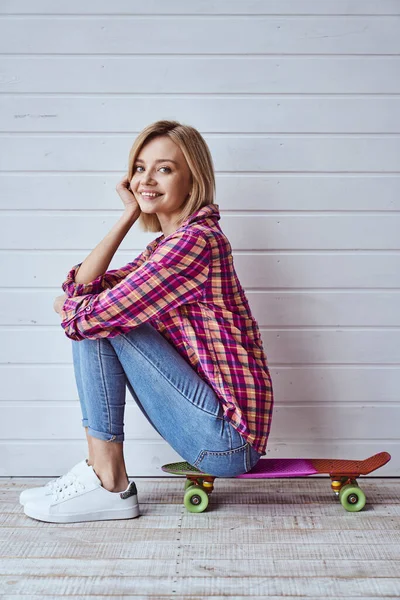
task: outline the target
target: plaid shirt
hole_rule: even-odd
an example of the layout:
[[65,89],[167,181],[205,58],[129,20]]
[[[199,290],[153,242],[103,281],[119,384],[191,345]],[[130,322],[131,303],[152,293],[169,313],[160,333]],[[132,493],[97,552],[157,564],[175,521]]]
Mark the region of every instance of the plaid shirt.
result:
[[108,271],[91,282],[84,284],[75,283],[74,279],[81,262],[70,270],[62,287],[68,296],[62,308],[62,326],[67,336],[73,340],[111,338],[148,322],[165,337],[214,391],[222,404],[225,418],[259,453],[264,455],[271,424],[273,401],[272,384],[257,323],[251,313],[248,301],[235,272],[231,246],[218,223],[220,217],[218,204],[208,204],[189,216],[176,231],[166,237],[162,235],[153,240],[134,261],[119,269]]

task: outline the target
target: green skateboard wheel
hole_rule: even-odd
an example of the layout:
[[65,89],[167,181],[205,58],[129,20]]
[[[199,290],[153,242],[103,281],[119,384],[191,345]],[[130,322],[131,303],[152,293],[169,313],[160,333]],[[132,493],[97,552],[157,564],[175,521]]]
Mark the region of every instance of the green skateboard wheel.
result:
[[184,496],[184,504],[189,512],[198,513],[205,511],[208,505],[209,501],[208,495],[206,491],[202,488],[198,486],[194,485],[188,488]]
[[339,495],[340,501],[342,505],[347,511],[352,512],[357,512],[363,509],[365,505],[366,501],[366,497],[363,491],[356,485],[348,484],[343,487],[340,491]]

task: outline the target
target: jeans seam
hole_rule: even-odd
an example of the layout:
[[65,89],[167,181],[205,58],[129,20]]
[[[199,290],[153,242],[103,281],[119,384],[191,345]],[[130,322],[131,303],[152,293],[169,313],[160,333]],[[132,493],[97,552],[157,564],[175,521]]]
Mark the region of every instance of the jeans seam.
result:
[[246,473],[249,469],[250,471],[250,449],[248,441],[246,445],[245,460],[245,467]]
[[[100,370],[102,386],[104,391],[105,400],[108,419],[108,430],[111,432],[112,430],[111,415],[108,397],[107,391],[105,383],[105,378],[103,369],[102,356],[100,350],[100,339],[98,339],[97,347],[99,366],[100,364]],[[112,435],[111,433],[109,434]]]
[[[184,393],[180,390],[176,386],[169,378],[165,376],[151,360],[136,346],[130,342],[130,340],[122,333],[121,336],[127,343],[133,347],[146,359],[148,363],[152,365],[153,368],[157,370],[160,375],[177,391],[178,391],[181,396],[188,402],[193,403],[190,399],[186,397]],[[210,415],[217,419],[222,420],[223,418],[196,405],[195,405],[198,409],[205,413]]]
[[227,423],[229,439],[229,445],[232,450],[232,436],[231,427],[229,423]]

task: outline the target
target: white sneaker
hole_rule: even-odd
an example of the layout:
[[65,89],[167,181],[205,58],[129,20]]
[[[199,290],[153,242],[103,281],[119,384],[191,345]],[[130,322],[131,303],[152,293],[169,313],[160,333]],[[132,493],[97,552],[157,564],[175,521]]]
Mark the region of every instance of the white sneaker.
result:
[[110,492],[103,487],[92,466],[83,461],[79,469],[70,474],[69,482],[61,488],[55,488],[51,494],[33,501],[27,502],[24,507],[24,511],[27,516],[41,521],[57,523],[67,523],[104,520],[127,519],[138,517],[140,513],[139,508],[136,485],[132,480],[124,492]]
[[22,491],[19,497],[19,502],[23,505],[29,502],[38,500],[43,497],[50,496],[56,488],[61,488],[67,485],[71,480],[71,475],[77,470],[79,471],[82,466],[87,463],[85,458],[85,460],[80,462],[76,465],[67,473],[57,478],[50,481],[43,486],[34,488],[30,488]]

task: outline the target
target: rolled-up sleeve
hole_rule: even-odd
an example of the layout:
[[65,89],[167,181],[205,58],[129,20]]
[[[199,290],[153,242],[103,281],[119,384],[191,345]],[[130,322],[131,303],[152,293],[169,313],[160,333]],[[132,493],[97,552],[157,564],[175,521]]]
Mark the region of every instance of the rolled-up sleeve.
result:
[[148,259],[158,242],[159,238],[155,238],[140,255],[126,265],[118,269],[110,270],[99,276],[91,282],[85,283],[76,283],[75,278],[81,264],[74,265],[68,273],[65,280],[62,284],[62,288],[69,298],[91,294],[98,294],[107,289],[111,289],[123,279],[142,265]]
[[207,239],[197,232],[180,231],[168,237],[141,266],[130,272],[111,289],[68,297],[62,308],[62,326],[67,337],[74,340],[91,339],[106,337],[113,337],[138,326],[147,321],[155,318],[184,304],[198,301],[204,293],[210,269],[211,253]]

